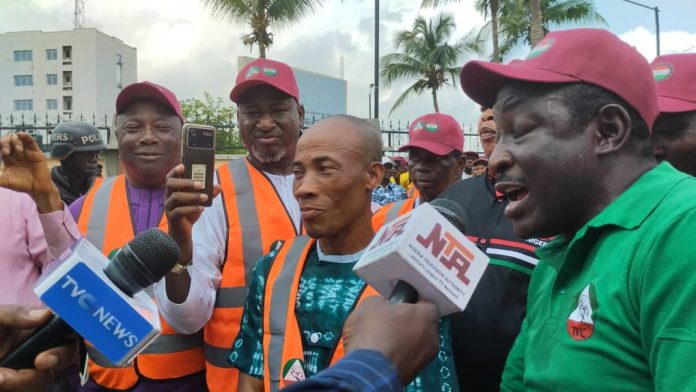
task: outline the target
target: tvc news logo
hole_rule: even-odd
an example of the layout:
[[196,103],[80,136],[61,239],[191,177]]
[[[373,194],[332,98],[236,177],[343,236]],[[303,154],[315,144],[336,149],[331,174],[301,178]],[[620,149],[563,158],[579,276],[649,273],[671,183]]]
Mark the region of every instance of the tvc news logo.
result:
[[138,336],[127,330],[120,320],[110,312],[102,305],[100,305],[96,296],[90,293],[84,288],[80,288],[78,280],[67,274],[60,284],[60,288],[65,291],[71,299],[76,299],[80,308],[86,311],[104,328],[121,342],[126,348],[132,348],[139,340]]
[[[474,254],[462,244],[457,239],[453,234],[444,229],[440,223],[436,223],[430,232],[418,234],[414,240],[419,244],[449,270],[455,271],[458,279],[465,285],[469,285],[470,281],[469,277],[466,275],[468,270],[475,258]],[[394,238],[404,234],[404,230],[409,218],[408,216],[396,221],[386,230],[382,234],[378,240],[370,249],[376,248]]]

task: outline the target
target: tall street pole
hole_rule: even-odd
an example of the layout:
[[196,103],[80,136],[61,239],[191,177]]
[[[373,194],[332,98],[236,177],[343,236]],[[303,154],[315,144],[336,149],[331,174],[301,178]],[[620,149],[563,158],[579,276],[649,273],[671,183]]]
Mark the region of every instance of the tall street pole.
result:
[[375,55],[374,62],[374,118],[377,119],[379,118],[379,0],[375,0],[375,38],[374,51]]
[[656,52],[658,57],[660,54],[660,38],[659,15],[659,9],[657,6],[653,7],[631,0],[622,0],[625,2],[654,11],[655,16],[656,38]]

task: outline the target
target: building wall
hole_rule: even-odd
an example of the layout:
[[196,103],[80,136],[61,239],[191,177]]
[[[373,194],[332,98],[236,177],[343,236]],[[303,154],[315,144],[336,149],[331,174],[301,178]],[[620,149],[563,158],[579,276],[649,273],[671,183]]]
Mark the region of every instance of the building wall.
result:
[[[47,112],[51,118],[60,115],[85,116],[87,121],[91,121],[93,115],[102,118],[106,115],[110,119],[114,109],[116,96],[120,90],[116,80],[116,53],[122,54],[123,69],[121,86],[137,81],[137,49],[124,44],[121,40],[106,35],[92,28],[67,31],[51,32],[31,31],[0,34],[0,116],[31,116],[35,113],[42,118]],[[33,110],[21,111],[14,111],[14,102],[18,99],[33,99]],[[14,75],[33,75],[33,86],[15,87]],[[14,55],[15,50],[32,50],[32,61],[15,62]],[[58,99],[58,110],[47,110],[46,99]],[[57,60],[47,60],[47,49],[57,49]],[[57,74],[57,85],[47,85],[47,74]],[[65,110],[63,97],[72,97],[72,111]],[[64,82],[63,71],[72,71],[72,80],[70,84]],[[71,59],[64,58],[63,46],[71,46]]]

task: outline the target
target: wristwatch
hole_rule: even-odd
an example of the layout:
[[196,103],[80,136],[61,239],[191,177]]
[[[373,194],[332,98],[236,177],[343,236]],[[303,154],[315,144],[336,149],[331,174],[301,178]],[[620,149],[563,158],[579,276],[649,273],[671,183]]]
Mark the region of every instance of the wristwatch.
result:
[[172,273],[176,274],[180,274],[184,272],[188,267],[192,265],[192,260],[190,260],[184,265],[178,263],[169,271]]

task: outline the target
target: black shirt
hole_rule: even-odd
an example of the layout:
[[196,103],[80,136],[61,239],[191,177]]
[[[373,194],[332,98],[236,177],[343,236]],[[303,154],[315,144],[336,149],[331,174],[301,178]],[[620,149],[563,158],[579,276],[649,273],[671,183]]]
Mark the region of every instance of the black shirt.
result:
[[503,215],[509,200],[495,193],[493,181],[486,175],[458,181],[437,197],[450,199],[458,203],[464,211],[465,235],[490,257],[490,263],[465,311],[450,316],[453,352],[458,379],[462,391],[498,391],[507,355],[519,331],[526,309],[527,290],[531,274],[538,260],[534,252],[537,247],[546,243],[542,239],[521,239],[514,234],[511,221]]

